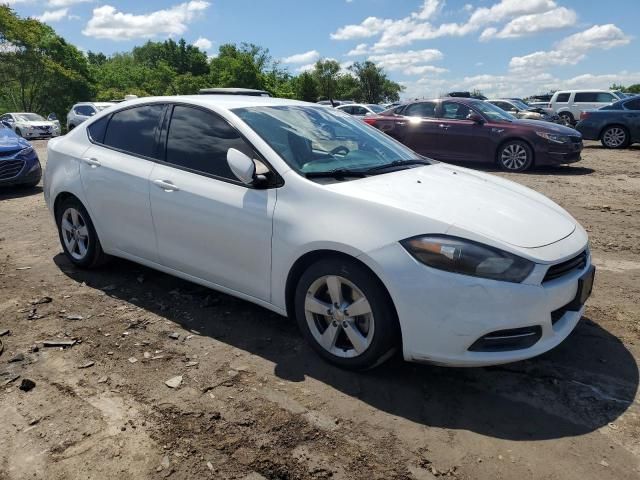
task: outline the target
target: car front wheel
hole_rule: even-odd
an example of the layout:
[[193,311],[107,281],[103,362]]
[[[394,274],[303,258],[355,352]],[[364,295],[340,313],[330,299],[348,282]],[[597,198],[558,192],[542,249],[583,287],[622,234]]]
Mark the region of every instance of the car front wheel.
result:
[[623,127],[619,126],[611,126],[606,128],[603,132],[601,136],[601,142],[604,147],[613,149],[617,149],[626,147],[629,143],[629,136],[627,132]]
[[56,221],[58,228],[60,241],[65,254],[70,261],[75,265],[82,268],[92,268],[101,265],[107,258],[103,251],[95,229],[87,211],[80,201],[73,197],[70,197],[63,201],[56,211]]
[[330,259],[317,262],[310,266],[302,276],[297,286],[295,297],[295,307],[296,317],[303,334],[317,352],[328,361],[343,368],[361,370],[377,366],[392,356],[399,341],[399,334],[395,312],[387,293],[383,286],[373,274],[358,263],[344,259]]
[[510,141],[501,146],[498,152],[497,158],[499,166],[505,171],[516,172],[521,172],[530,168],[533,162],[533,154],[532,150],[528,144],[519,140]]
[[568,112],[564,112],[559,114],[560,119],[562,124],[566,126],[572,127],[575,122],[572,114]]

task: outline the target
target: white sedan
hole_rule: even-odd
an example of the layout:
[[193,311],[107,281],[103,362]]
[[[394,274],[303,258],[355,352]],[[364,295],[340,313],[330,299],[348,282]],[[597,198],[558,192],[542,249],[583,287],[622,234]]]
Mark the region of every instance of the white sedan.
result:
[[384,106],[373,104],[346,104],[335,107],[336,109],[357,117],[362,117],[380,114],[382,112],[386,110]]
[[48,138],[60,136],[61,132],[60,123],[56,120],[48,120],[36,113],[22,112],[18,113],[6,113],[0,117],[0,122],[12,129],[20,136],[26,139]]
[[63,250],[77,267],[96,267],[112,254],[238,297],[296,319],[305,337],[323,358],[345,368],[362,369],[378,365],[400,348],[406,360],[457,366],[479,366],[515,361],[541,354],[562,342],[579,322],[594,279],[586,232],[567,212],[542,195],[498,177],[425,159],[381,132],[348,115],[313,104],[273,98],[232,96],[188,96],[138,99],[100,113],[65,136],[49,141],[44,196],[58,227]]

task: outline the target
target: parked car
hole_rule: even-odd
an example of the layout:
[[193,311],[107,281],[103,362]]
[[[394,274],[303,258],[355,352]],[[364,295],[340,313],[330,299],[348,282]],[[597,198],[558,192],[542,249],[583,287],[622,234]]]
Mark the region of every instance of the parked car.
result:
[[18,186],[34,187],[39,183],[42,172],[40,163],[37,154],[31,144],[26,140],[18,135],[10,128],[0,122],[0,186]]
[[471,92],[465,91],[459,91],[455,92],[451,92],[445,95],[446,97],[465,98],[471,98],[481,100],[485,100],[488,98],[484,96],[477,94],[472,94]]
[[532,107],[518,99],[489,99],[485,101],[490,103],[509,113],[517,118],[522,119],[546,121],[556,123],[561,123],[560,116],[550,109],[545,109],[538,107]]
[[624,97],[619,92],[604,90],[563,90],[554,93],[548,105],[548,107],[554,110],[560,117],[565,125],[575,125],[579,118],[582,111],[586,110],[599,108],[613,103]]
[[111,106],[116,105],[116,102],[82,102],[73,105],[67,115],[67,130],[69,131],[73,129],[83,122],[97,114],[99,112]]
[[24,112],[5,113],[0,116],[0,122],[14,131],[18,135],[27,139],[50,138],[60,135],[60,123],[52,118],[48,120],[36,113]]
[[634,143],[640,142],[640,96],[625,98],[609,106],[603,107],[597,110],[590,110],[583,112],[576,127],[586,140],[600,140],[603,146],[607,148],[625,148]]
[[337,106],[336,109],[357,117],[364,117],[368,115],[375,115],[384,111],[385,109],[383,106],[375,104],[346,104]]
[[209,95],[213,94],[218,95],[229,95],[262,96],[269,97],[272,95],[270,93],[264,90],[243,88],[204,88],[199,90],[199,94],[205,95]]
[[49,142],[44,188],[45,199],[58,227],[62,247],[69,261],[79,267],[96,267],[109,255],[122,257],[250,301],[283,315],[295,316],[305,337],[324,359],[346,368],[361,369],[380,365],[399,347],[407,360],[462,366],[497,364],[533,357],[555,347],[569,335],[581,317],[594,277],[585,230],[565,211],[544,196],[506,179],[426,159],[361,121],[320,105],[275,98],[200,96],[144,98],[101,113],[63,137]]
[[581,136],[575,129],[546,122],[518,119],[496,106],[484,101],[465,98],[448,98],[444,99],[407,103],[376,116],[364,117],[365,122],[378,128],[422,155],[442,161],[495,163],[505,171],[520,172],[535,166],[565,164],[579,161],[583,146]]
[[355,102],[351,100],[321,100],[316,103],[320,105],[336,107],[341,105],[354,104]]

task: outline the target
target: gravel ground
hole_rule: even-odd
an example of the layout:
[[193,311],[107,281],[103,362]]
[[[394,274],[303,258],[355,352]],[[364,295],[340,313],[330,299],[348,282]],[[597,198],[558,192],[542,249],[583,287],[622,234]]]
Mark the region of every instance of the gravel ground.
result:
[[[586,144],[583,161],[573,166],[506,176],[546,194],[571,212],[589,231],[598,277],[584,318],[572,335],[554,351],[529,361],[494,368],[454,369],[408,364],[396,359],[371,373],[349,373],[324,364],[303,341],[294,323],[253,305],[124,261],[115,261],[100,271],[85,272],[73,268],[61,253],[54,225],[45,207],[41,190],[0,190],[0,334],[5,350],[0,355],[0,479],[158,478],[275,479],[432,479],[438,477],[461,479],[640,479],[640,429],[637,360],[640,354],[640,147],[608,152],[595,143]],[[46,160],[46,142],[35,142],[42,160]],[[67,348],[45,346],[47,341],[68,342]]]

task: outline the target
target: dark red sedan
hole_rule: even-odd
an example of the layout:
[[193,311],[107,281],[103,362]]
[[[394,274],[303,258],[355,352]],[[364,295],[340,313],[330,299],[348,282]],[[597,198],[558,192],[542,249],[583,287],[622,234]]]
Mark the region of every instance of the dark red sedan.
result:
[[404,104],[377,115],[363,118],[365,122],[383,131],[422,155],[442,161],[496,163],[504,170],[515,172],[524,171],[534,166],[566,164],[579,161],[583,146],[581,133],[571,128],[547,122],[517,119],[503,110],[489,103],[478,100],[463,98],[447,98],[436,100],[418,101]]

